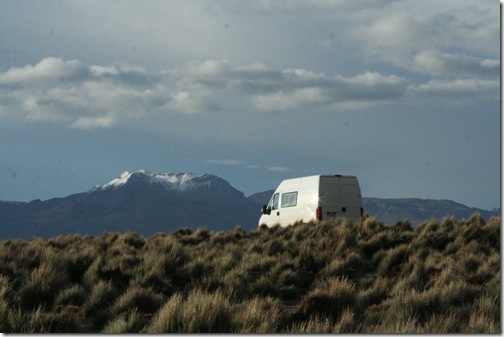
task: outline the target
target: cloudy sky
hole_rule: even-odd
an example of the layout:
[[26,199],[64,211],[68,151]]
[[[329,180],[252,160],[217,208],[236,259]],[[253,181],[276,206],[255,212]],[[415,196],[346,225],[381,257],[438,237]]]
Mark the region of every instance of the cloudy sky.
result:
[[44,200],[90,190],[94,185],[106,183],[125,171],[214,173],[248,195],[273,188],[284,178],[324,173],[356,174],[364,196],[387,198],[411,197],[452,200],[474,207],[490,209],[500,204],[500,28],[499,3],[494,0],[406,0],[204,1],[2,0],[0,4],[0,200]]

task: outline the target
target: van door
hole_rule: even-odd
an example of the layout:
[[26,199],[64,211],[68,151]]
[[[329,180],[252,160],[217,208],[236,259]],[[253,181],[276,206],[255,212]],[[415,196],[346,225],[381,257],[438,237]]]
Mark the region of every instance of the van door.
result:
[[278,205],[280,198],[280,193],[275,193],[271,198],[267,206],[266,207],[267,213],[263,213],[263,214],[259,220],[259,224],[264,224],[269,227],[274,225],[275,224],[280,222],[280,213],[278,209]]
[[329,179],[321,181],[319,196],[319,205],[322,210],[322,220],[328,220],[337,218],[342,216],[340,185],[338,179]]
[[343,216],[347,217],[351,219],[360,219],[361,215],[362,202],[362,198],[359,186],[355,178],[341,178],[341,196],[342,208],[344,211]]

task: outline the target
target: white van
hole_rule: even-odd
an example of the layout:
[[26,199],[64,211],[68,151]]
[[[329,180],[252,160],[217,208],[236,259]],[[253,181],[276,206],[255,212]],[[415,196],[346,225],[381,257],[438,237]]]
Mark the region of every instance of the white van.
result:
[[312,221],[329,220],[343,217],[352,220],[359,220],[363,214],[363,210],[361,193],[357,178],[354,176],[336,175],[317,175],[291,179],[283,180],[273,194],[268,204],[262,207],[262,215],[259,221],[259,226],[263,224],[271,227],[278,223],[283,227],[290,225],[298,221],[307,222]]

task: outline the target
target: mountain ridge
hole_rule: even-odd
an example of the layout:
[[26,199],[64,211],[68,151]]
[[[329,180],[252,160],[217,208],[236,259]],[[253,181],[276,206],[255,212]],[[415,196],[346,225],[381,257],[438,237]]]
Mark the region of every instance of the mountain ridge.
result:
[[[436,220],[440,221],[446,216],[453,216],[458,219],[468,218],[475,213],[479,213],[483,218],[487,220],[492,216],[500,216],[500,207],[490,210],[485,210],[464,205],[451,200],[443,199],[402,198],[385,198],[363,197],[363,205],[364,211],[386,224],[393,224],[407,219],[413,225],[417,225],[425,221],[432,220]],[[248,198],[260,205],[267,204],[274,190],[269,190],[251,195]]]
[[[188,227],[194,230],[200,227],[205,227],[212,230],[229,230],[239,225],[248,230],[256,228],[262,205],[267,203],[275,190],[270,190],[253,194],[248,197],[220,177],[210,174],[180,173],[152,173],[143,169],[133,172],[126,171],[103,185],[97,185],[86,192],[77,193],[64,197],[48,199],[44,201],[37,199],[29,202],[9,201],[0,201],[0,239],[19,238],[25,239],[34,236],[49,237],[77,233],[85,235],[100,235],[105,231],[134,231],[141,235],[147,236],[160,232],[171,232],[183,227]],[[474,208],[449,200],[439,200],[414,198],[392,199],[371,198],[363,197],[364,211],[386,224],[391,224],[408,219],[413,226],[431,219],[441,220],[446,216],[452,215],[459,219],[466,218],[478,211],[485,220],[495,215],[500,215],[500,209],[489,211]]]
[[144,170],[131,173],[123,173],[105,185],[98,185],[86,192],[77,193],[61,198],[55,198],[43,201],[37,199],[27,203],[19,204],[0,203],[0,239],[11,238],[27,238],[31,236],[39,236],[46,237],[76,233],[87,235],[99,235],[106,231],[133,231],[145,236],[152,235],[158,232],[170,232],[182,227],[192,228],[205,227],[215,230],[232,229],[239,224],[245,229],[254,229],[257,225],[256,215],[260,213],[258,207],[225,180],[217,176],[206,174],[201,175],[179,176],[166,174],[161,182],[152,178],[161,178]]
[[140,170],[133,172],[126,171],[121,174],[109,182],[103,185],[97,185],[88,192],[93,192],[110,189],[117,189],[128,183],[132,179],[139,179],[151,184],[158,184],[169,190],[177,190],[181,191],[201,189],[206,189],[218,186],[226,188],[230,187],[229,183],[223,179],[215,175],[204,173],[205,174],[185,173],[152,173],[144,169],[140,169]]

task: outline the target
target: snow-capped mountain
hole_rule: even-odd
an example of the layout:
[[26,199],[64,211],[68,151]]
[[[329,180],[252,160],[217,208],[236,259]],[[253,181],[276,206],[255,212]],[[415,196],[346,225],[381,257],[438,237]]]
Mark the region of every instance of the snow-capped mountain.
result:
[[101,191],[109,189],[117,189],[126,184],[135,180],[144,182],[149,184],[161,186],[166,190],[193,191],[203,189],[208,190],[214,188],[230,187],[230,185],[224,180],[214,175],[208,174],[180,173],[152,173],[144,169],[142,169],[135,172],[126,171],[116,178],[103,185],[96,185],[90,192]]
[[[28,203],[22,202],[0,201],[0,240],[15,238],[26,239],[33,236],[47,237],[77,233],[87,235],[101,235],[104,231],[113,232],[134,231],[145,237],[159,232],[171,232],[183,227],[188,227],[194,230],[200,227],[205,227],[212,230],[229,230],[239,225],[248,230],[256,228],[261,206],[269,201],[274,190],[255,194],[247,198],[222,178],[209,174],[179,173],[152,173],[146,170],[140,170],[133,172],[124,172],[104,185],[98,185],[86,192],[74,194],[63,198],[56,198],[44,201],[35,200]],[[386,224],[393,224],[406,218],[414,225],[434,218],[439,220],[449,214],[461,219],[478,212],[486,219],[495,215],[500,216],[500,208],[489,211],[472,208],[447,200],[393,199],[363,198],[364,210]]]
[[217,176],[209,174],[179,173],[152,173],[146,170],[140,170],[135,172],[124,172],[104,185],[98,185],[86,192],[44,201],[36,200],[29,203],[16,204],[0,203],[0,239],[15,238],[27,238],[31,236],[47,237],[75,233],[90,235],[99,235],[106,231],[133,231],[145,236],[152,235],[158,232],[171,232],[182,227],[188,227],[194,230],[200,227],[216,230],[230,230],[239,225],[246,229],[256,228],[260,212],[260,208],[223,179]]

